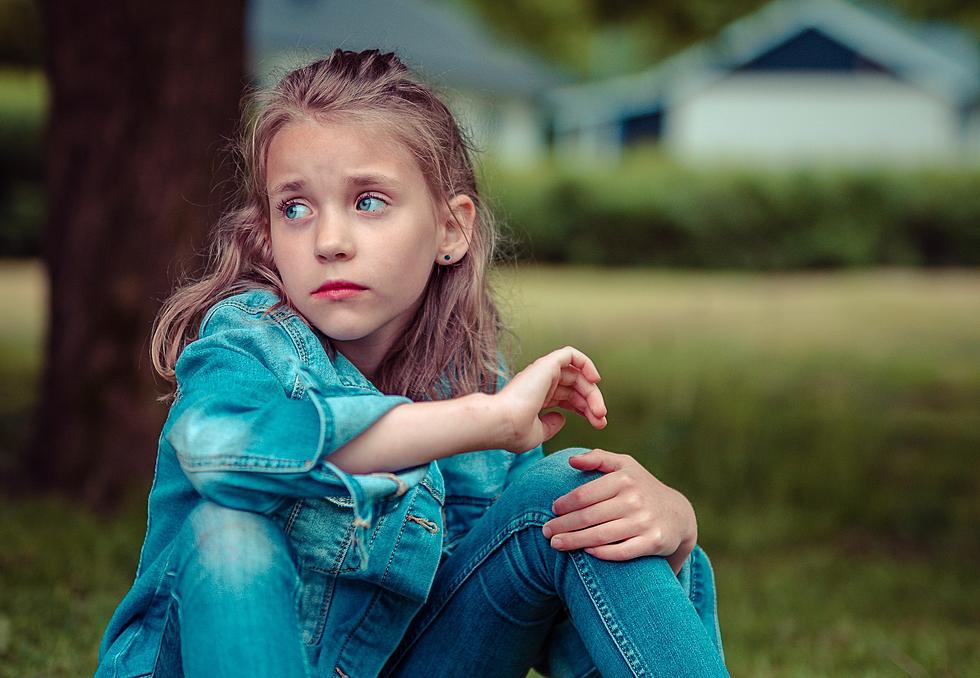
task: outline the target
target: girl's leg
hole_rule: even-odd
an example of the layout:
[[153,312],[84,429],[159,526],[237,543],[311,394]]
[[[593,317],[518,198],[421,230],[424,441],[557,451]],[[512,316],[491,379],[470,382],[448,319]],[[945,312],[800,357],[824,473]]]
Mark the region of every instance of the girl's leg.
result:
[[285,535],[271,519],[259,514],[231,509],[211,502],[204,502],[193,510],[176,540],[168,574],[174,576],[171,602],[155,675],[215,678],[249,676],[281,676],[285,678],[303,678],[309,674],[302,644],[296,604],[300,583]]
[[[567,614],[563,613],[550,632],[541,655],[533,665],[539,672],[552,678],[581,678],[599,676],[598,670],[594,668],[586,647]],[[678,579],[685,594],[691,602],[723,660],[724,656],[718,619],[713,570],[707,555],[699,545],[695,545],[694,549],[678,574]]]
[[566,609],[594,665],[605,676],[726,676],[726,669],[702,621],[664,558],[646,557],[620,562],[599,560],[581,551],[563,552],[553,549],[541,533],[541,525],[553,517],[551,502],[581,484],[602,475],[597,472],[581,472],[568,465],[567,457],[585,449],[573,448],[552,454],[534,465],[507,489],[441,566],[428,599],[385,668],[382,675],[471,676],[524,676],[539,655],[551,629]]

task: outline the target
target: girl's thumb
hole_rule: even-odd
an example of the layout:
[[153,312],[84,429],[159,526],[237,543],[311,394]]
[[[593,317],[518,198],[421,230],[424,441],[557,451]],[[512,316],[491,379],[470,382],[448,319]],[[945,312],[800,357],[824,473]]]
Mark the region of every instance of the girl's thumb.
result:
[[549,440],[563,428],[566,420],[565,416],[559,412],[552,411],[540,414],[539,417],[544,429],[544,436],[542,442]]

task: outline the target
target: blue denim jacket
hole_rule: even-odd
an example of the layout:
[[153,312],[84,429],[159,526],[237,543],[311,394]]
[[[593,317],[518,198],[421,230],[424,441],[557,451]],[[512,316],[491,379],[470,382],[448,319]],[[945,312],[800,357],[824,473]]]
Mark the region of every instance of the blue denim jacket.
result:
[[178,391],[162,431],[148,505],[148,524],[134,583],[113,614],[101,642],[96,677],[150,676],[159,650],[174,577],[174,537],[192,510],[205,500],[269,516],[282,526],[296,555],[302,585],[301,620],[304,644],[317,647],[320,667],[347,666],[352,675],[377,675],[428,594],[440,562],[515,476],[544,454],[541,446],[520,455],[499,449],[460,454],[393,473],[349,474],[328,461],[330,453],[350,441],[396,405],[413,402],[407,397],[381,394],[340,352],[331,361],[315,332],[288,308],[265,314],[278,299],[274,293],[258,288],[224,299],[210,308],[202,321],[199,338],[184,348],[175,367]]

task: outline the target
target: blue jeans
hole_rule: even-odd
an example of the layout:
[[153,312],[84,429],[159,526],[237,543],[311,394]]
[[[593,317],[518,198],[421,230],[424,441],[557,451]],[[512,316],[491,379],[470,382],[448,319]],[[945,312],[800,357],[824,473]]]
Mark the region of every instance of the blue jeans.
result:
[[542,534],[540,527],[554,516],[550,505],[558,497],[599,476],[600,472],[582,472],[568,465],[568,456],[583,449],[573,448],[551,454],[531,467],[509,486],[439,568],[431,593],[381,675],[407,676],[524,676],[532,665],[546,675],[579,678],[586,676],[726,676],[718,625],[713,573],[705,553],[697,547],[679,579],[663,557],[643,557],[625,561],[604,561],[580,551],[557,551]]
[[301,640],[298,610],[301,582],[284,533],[274,521],[264,515],[228,508],[212,502],[204,502],[192,512],[176,538],[175,548],[177,557],[169,576],[175,577],[160,649],[153,675],[158,677],[225,678],[248,676],[278,676],[284,678],[306,678],[311,675]]
[[[553,549],[540,527],[554,515],[550,509],[553,499],[602,474],[575,470],[566,459],[576,449],[559,451],[534,464],[507,488],[440,566],[429,596],[384,669],[383,676],[524,676],[531,666],[554,677],[674,675],[725,676],[711,565],[698,547],[678,579],[663,557],[645,557],[619,562],[599,560],[581,551],[564,552]],[[312,675],[301,639],[298,609],[301,585],[286,537],[276,523],[261,514],[229,509],[207,501],[193,512],[176,538],[172,596],[154,676],[274,676],[302,678]]]

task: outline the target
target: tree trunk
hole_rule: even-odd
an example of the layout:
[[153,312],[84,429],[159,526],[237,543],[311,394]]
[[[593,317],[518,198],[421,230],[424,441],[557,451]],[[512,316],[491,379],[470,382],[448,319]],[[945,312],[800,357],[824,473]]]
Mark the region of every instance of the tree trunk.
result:
[[95,2],[88,0],[49,0],[44,6],[46,65],[52,92],[45,151],[49,211],[43,235],[43,257],[51,280],[45,366],[35,434],[20,477],[34,490],[54,490],[102,510],[110,510],[136,482],[148,486],[166,408],[155,400],[165,386],[155,381],[148,356],[149,334],[153,318],[180,270],[197,270],[206,232],[226,197],[210,186],[221,188],[232,167],[216,163],[219,148],[234,132],[244,81],[244,0],[190,0]]

